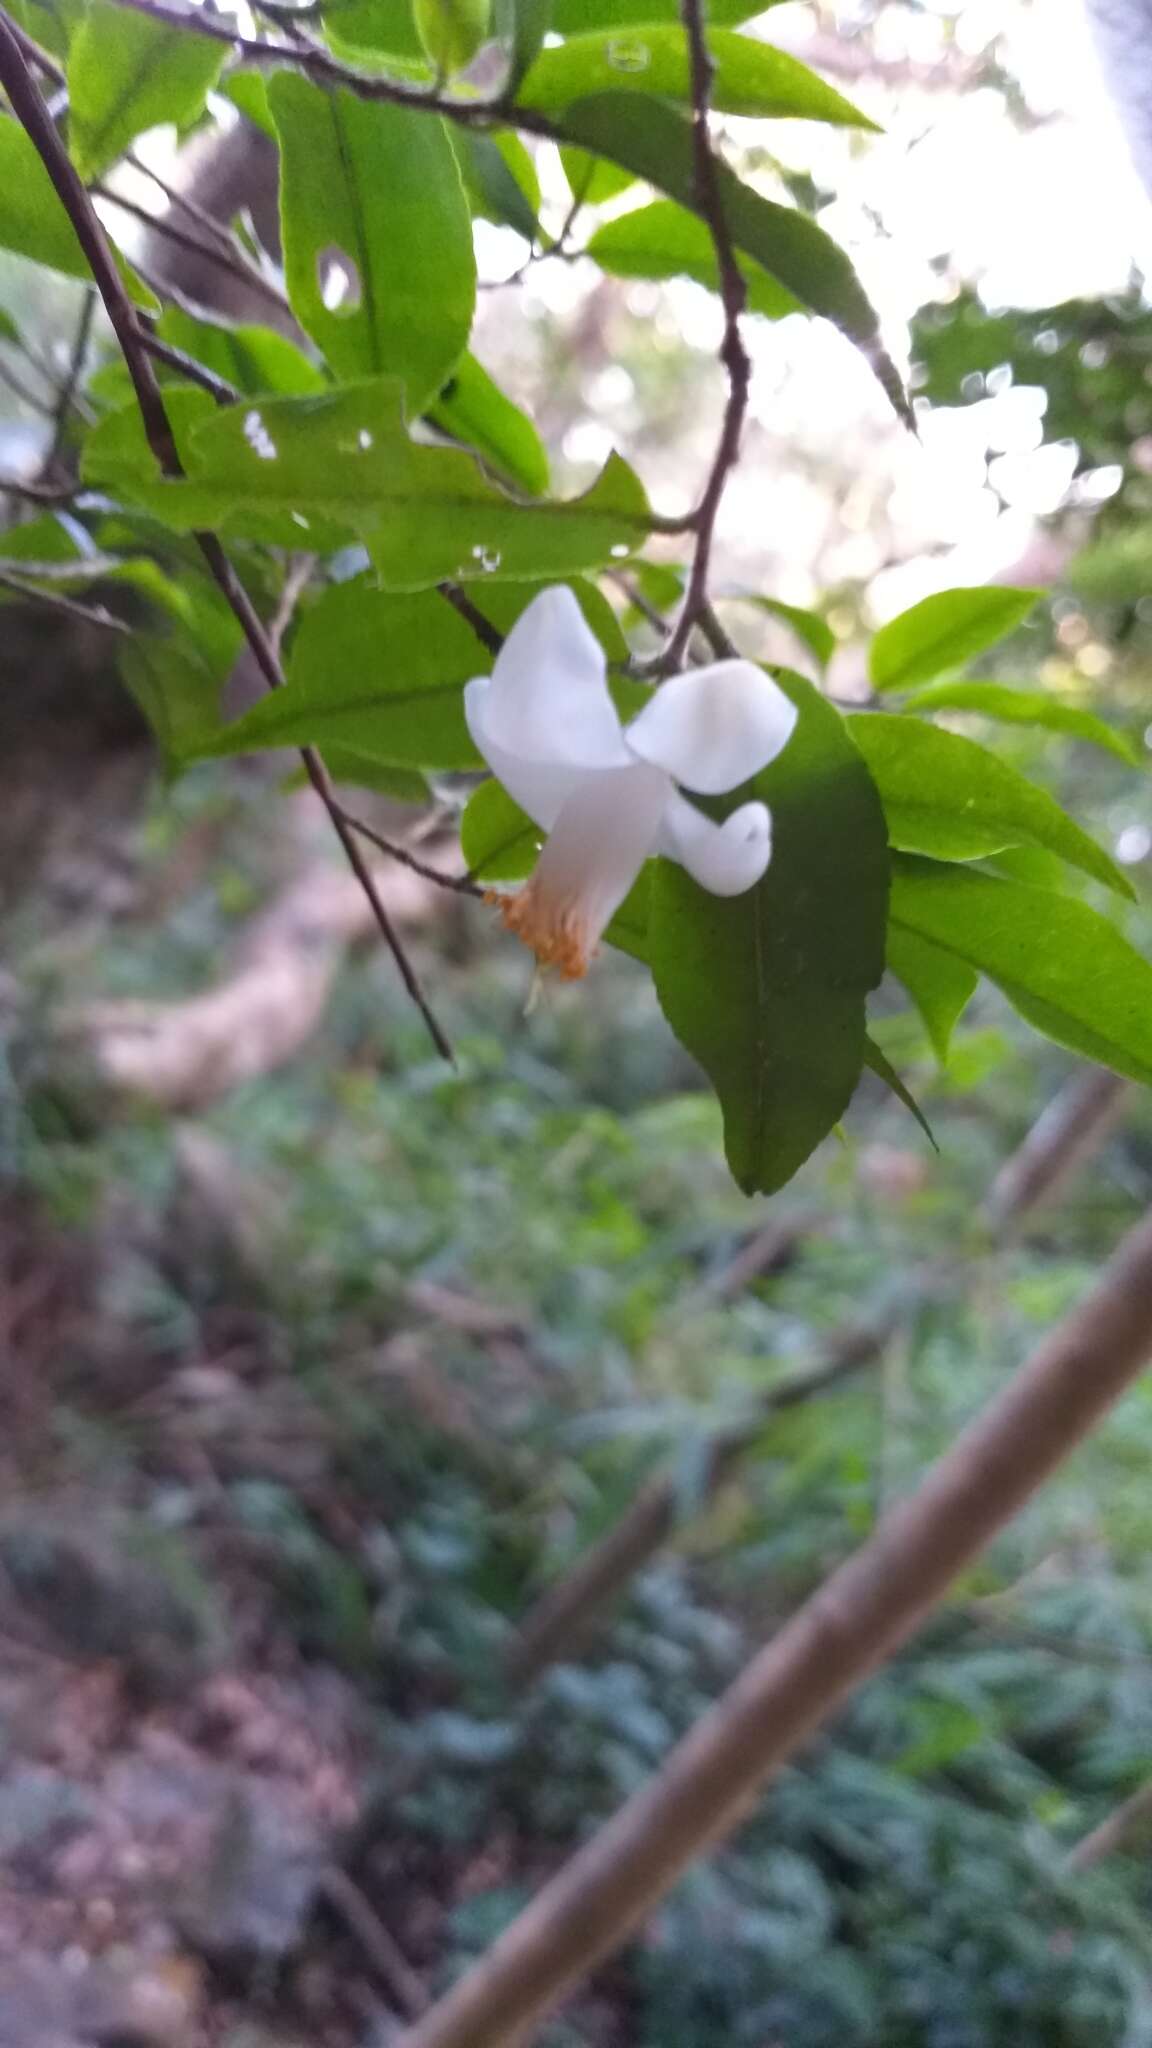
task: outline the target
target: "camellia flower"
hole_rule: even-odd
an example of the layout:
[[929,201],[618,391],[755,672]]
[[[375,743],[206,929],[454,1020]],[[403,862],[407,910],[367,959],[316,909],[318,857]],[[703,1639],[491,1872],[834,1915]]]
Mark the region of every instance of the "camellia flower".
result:
[[725,897],[743,893],[763,876],[771,853],[771,820],[763,802],[744,803],[718,824],[680,794],[677,784],[703,795],[718,795],[750,779],[781,751],[793,731],[797,715],[791,702],[761,668],[743,659],[726,660],[666,680],[627,727],[623,726],[607,688],[605,656],[570,588],[546,588],[522,613],[503,644],[491,676],[472,680],[465,690],[465,712],[473,741],[502,785],[548,836],[531,878],[520,890],[497,898],[506,924],[533,949],[542,965],[557,968],[565,979],[583,976],[603,932],[649,857],[658,853],[681,863],[706,890]]

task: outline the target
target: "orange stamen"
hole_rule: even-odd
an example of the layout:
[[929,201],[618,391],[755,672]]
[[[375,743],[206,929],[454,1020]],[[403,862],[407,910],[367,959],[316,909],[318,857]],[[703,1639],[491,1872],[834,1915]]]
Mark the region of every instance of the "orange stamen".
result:
[[498,907],[507,928],[532,949],[542,967],[556,969],[565,981],[584,977],[596,949],[589,946],[586,925],[577,904],[557,904],[549,892],[538,890],[534,876],[519,890],[511,894],[492,890],[485,892],[485,901]]

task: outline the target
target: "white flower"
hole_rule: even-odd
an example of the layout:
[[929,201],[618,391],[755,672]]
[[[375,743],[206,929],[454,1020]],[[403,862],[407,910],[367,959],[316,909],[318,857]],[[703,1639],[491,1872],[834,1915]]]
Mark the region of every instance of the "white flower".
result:
[[465,689],[465,711],[473,741],[504,788],[549,836],[528,884],[499,900],[506,924],[535,951],[541,963],[572,979],[585,973],[603,930],[624,899],[647,858],[658,853],[682,863],[703,887],[720,896],[740,895],[762,877],[771,855],[771,821],[763,802],[746,802],[718,825],[677,791],[677,783],[702,795],[718,795],[750,779],[783,749],[795,726],[796,710],[778,686],[755,664],[735,658],[668,679],[625,729],[607,688],[605,656],[570,589],[550,586],[531,602],[506,638],[490,677],[473,679]]

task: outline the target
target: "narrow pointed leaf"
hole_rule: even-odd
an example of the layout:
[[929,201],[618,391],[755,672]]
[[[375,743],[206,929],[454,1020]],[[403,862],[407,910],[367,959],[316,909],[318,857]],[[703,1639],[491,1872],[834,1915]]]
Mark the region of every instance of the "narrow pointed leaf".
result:
[[1059,856],[1126,897],[1135,895],[1130,880],[1113,859],[1063,811],[1050,795],[974,741],[899,714],[863,712],[852,717],[851,734],[867,762],[885,810],[891,845],[903,851],[920,852],[942,860],[969,860],[995,854],[1012,845],[1035,845]]
[[908,930],[890,924],[887,943],[887,965],[902,984],[920,1013],[940,1066],[947,1064],[952,1033],[978,986],[979,975],[970,965]]
[[[606,223],[591,236],[587,253],[610,275],[661,280],[684,276],[717,292],[719,279],[713,239],[703,219],[671,200],[660,200]],[[799,310],[799,300],[749,258],[738,258],[747,285],[749,309],[773,320]]]
[[[586,96],[607,92],[651,95],[692,104],[691,69],[686,33],[682,27],[647,23],[623,35],[617,29],[572,36],[560,46],[541,51],[517,93],[520,105],[553,113]],[[872,129],[876,125],[802,62],[769,44],[717,27],[710,28],[709,47],[715,70],[710,102],[718,112],[749,116],[806,118],[839,125]]]
[[995,982],[1028,1020],[1056,1042],[1152,1086],[1152,965],[1105,919],[1081,901],[962,867],[900,856],[894,860],[891,905],[893,925],[948,951]]
[[1063,702],[1046,692],[1023,689],[995,682],[974,680],[930,683],[914,691],[906,701],[906,708],[920,712],[940,710],[970,711],[998,722],[1040,727],[1100,746],[1132,766],[1143,766],[1142,757],[1134,743],[1092,712]]
[[869,1035],[865,1041],[863,1065],[885,1084],[890,1091],[912,1115],[936,1152],[939,1148],[930,1124],[922,1109],[911,1092],[878,1044]]
[[[831,320],[862,351],[900,417],[911,425],[911,413],[899,374],[880,342],[877,317],[847,256],[813,220],[800,211],[766,200],[720,163],[716,181],[735,246],[791,291],[804,307]],[[565,139],[619,164],[691,210],[699,212],[690,125],[678,110],[658,99],[646,103],[639,119],[634,95],[617,91],[594,95],[568,105],[559,123]]]
[[1014,630],[1038,602],[1040,591],[989,587],[941,591],[921,601],[881,628],[873,638],[870,659],[870,678],[877,692],[912,688],[959,668]]
[[471,353],[462,357],[451,379],[427,414],[429,422],[443,433],[473,449],[494,473],[531,497],[543,496],[549,489],[550,470],[547,452],[530,418],[503,392]]

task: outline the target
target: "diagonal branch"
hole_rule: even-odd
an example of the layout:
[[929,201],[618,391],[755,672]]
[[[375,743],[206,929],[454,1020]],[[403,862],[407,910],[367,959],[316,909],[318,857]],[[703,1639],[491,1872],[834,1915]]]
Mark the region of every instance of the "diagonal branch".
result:
[[530,2030],[572,1985],[627,1938],[690,1864],[740,1823],[768,1780],[854,1688],[907,1640],[958,1576],[1082,1440],[1143,1369],[1152,1353],[1152,1213],[1129,1234],[1093,1290],[1054,1330],[996,1399],[971,1423],[909,1498],[887,1515],[874,1534],[752,1660],[739,1679],[677,1746],[663,1769],[552,1878],[494,1946],[403,2038],[402,2048],[508,2048],[531,2037]]
[[[184,473],[161,389],[132,306],[89,194],[68,155],[6,14],[0,9],[0,78],[16,115],[31,138],[69,218],[91,270],[132,381],[147,441],[163,473],[174,478]],[[382,900],[355,833],[348,826],[320,755],[311,747],[301,751],[307,776],[326,808],[347,859],[369,901],[379,929],[396,962],[408,994],[419,1009],[439,1053],[451,1061],[451,1049],[425,995],[405,947]],[[251,600],[214,532],[199,532],[195,537],[212,575],[236,617],[262,677],[270,689],[280,688],[285,681],[277,653]]]

